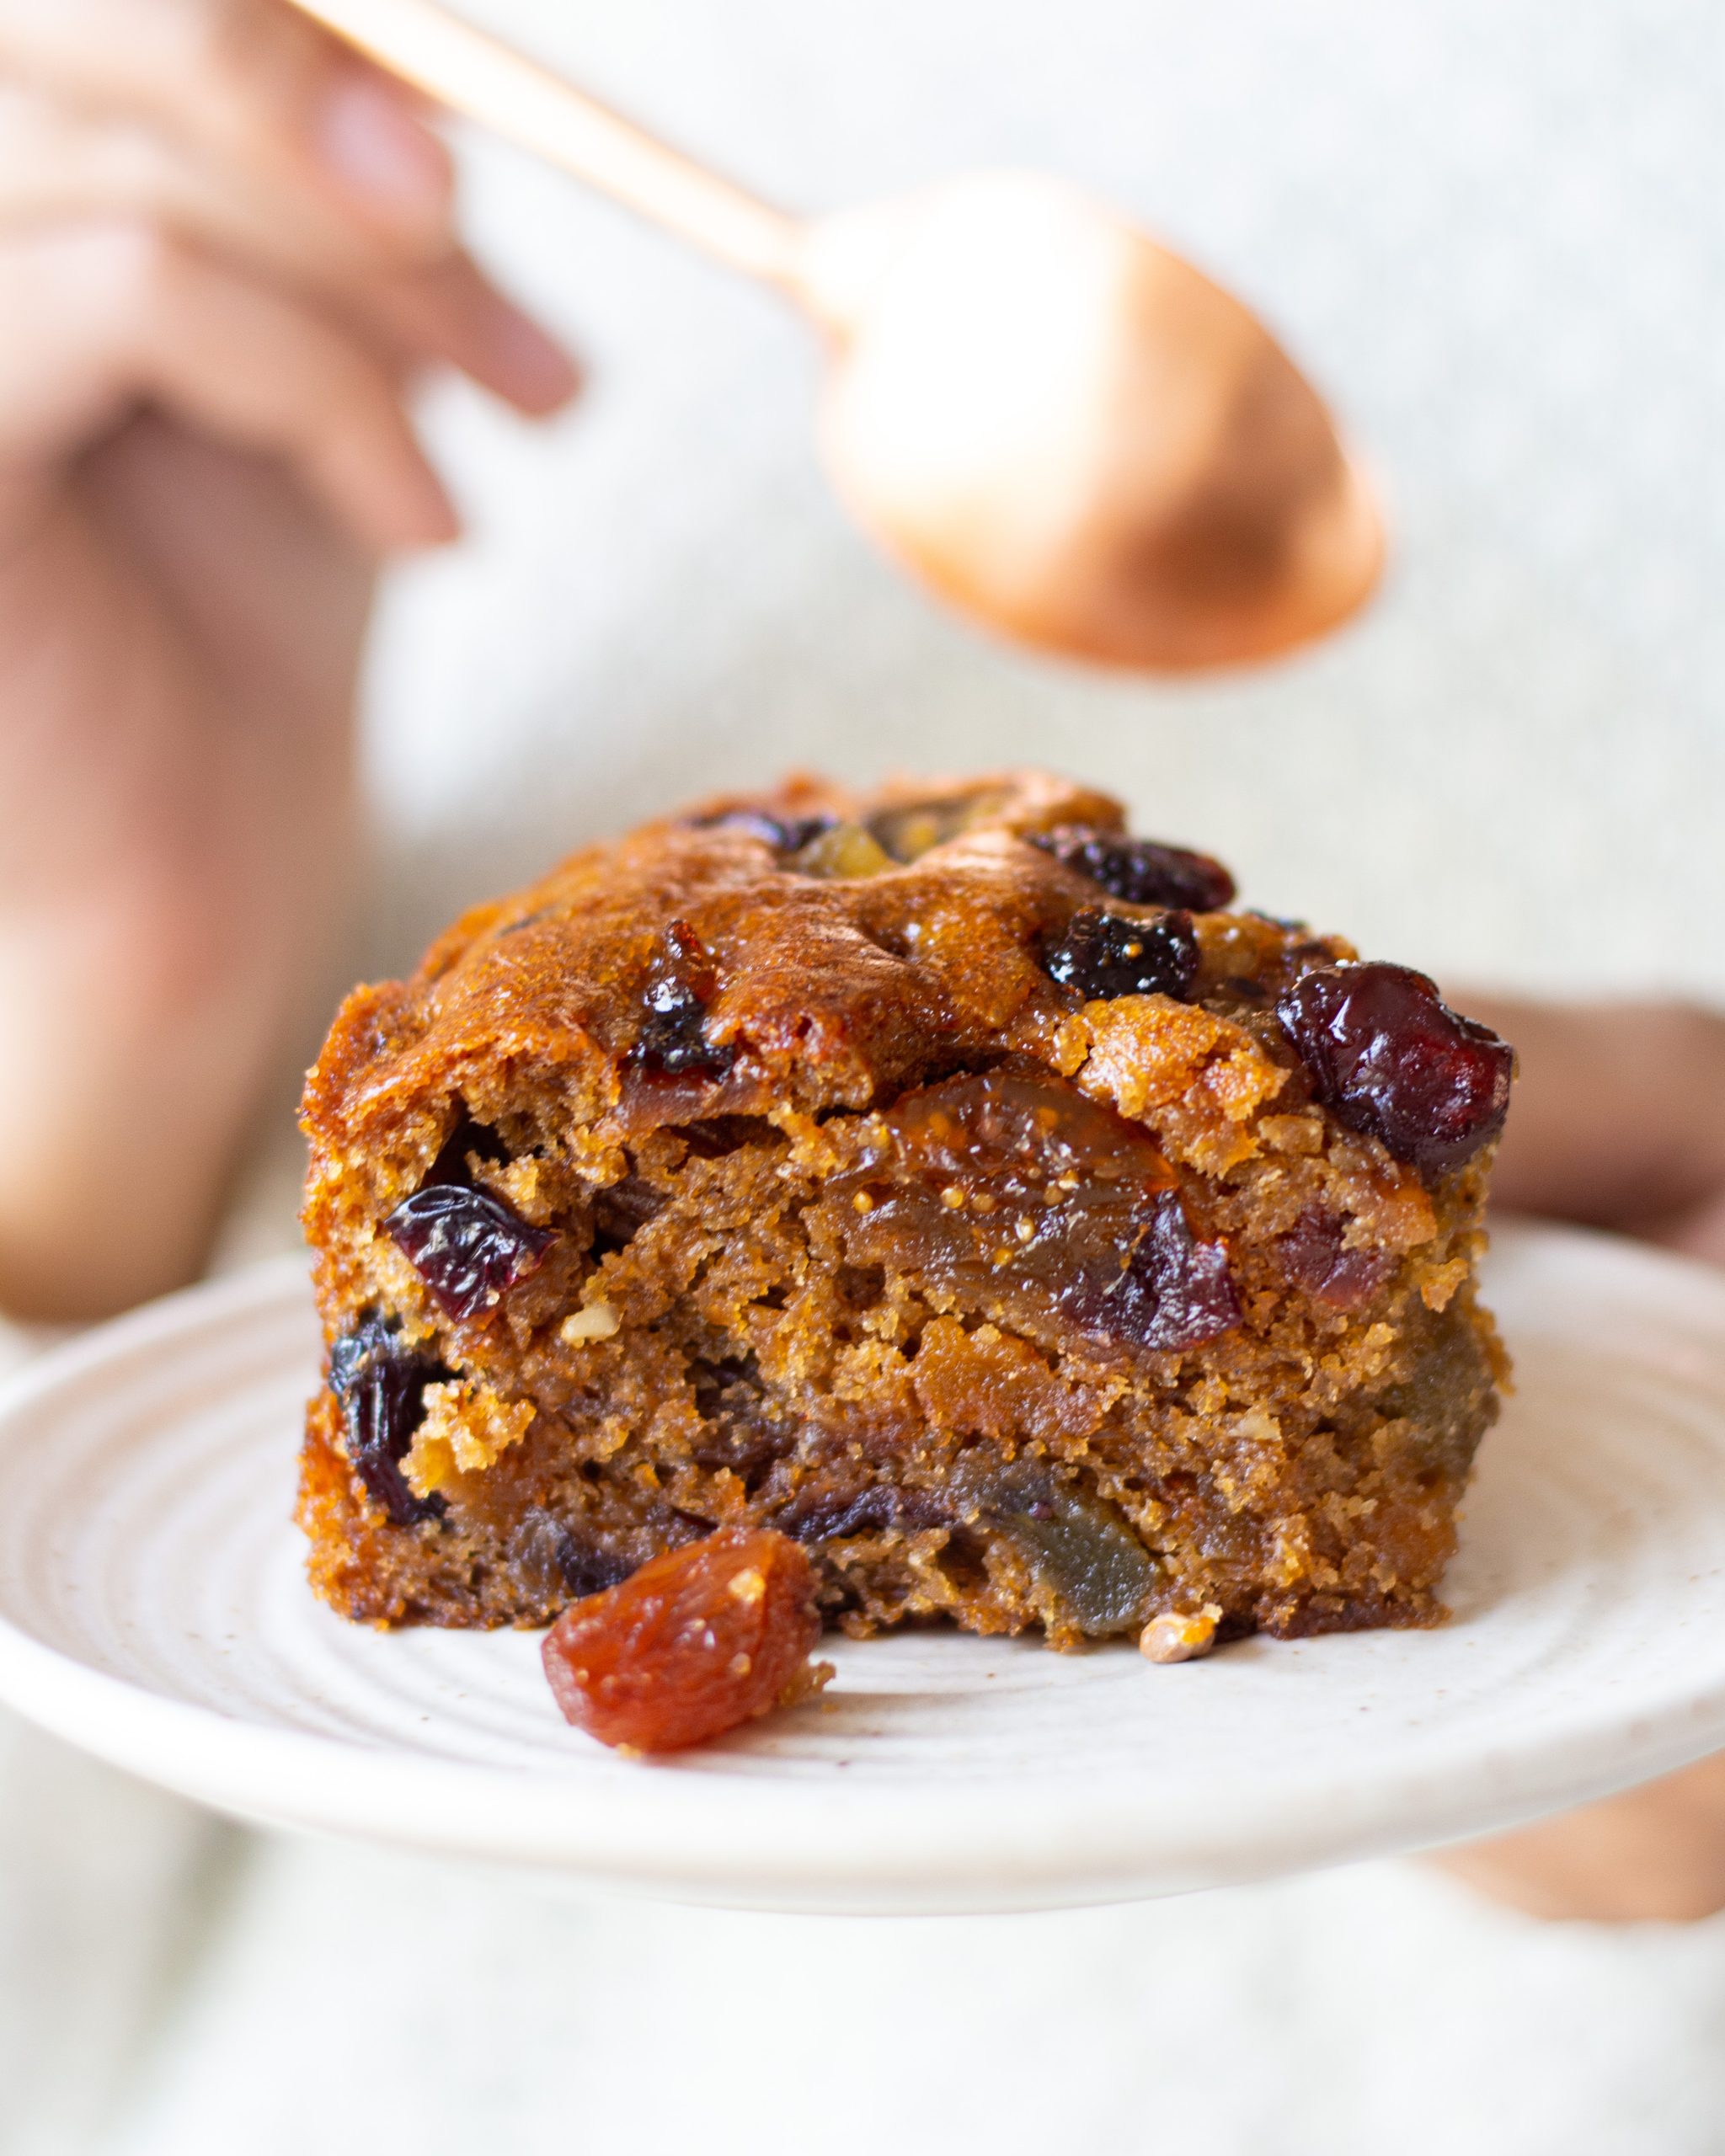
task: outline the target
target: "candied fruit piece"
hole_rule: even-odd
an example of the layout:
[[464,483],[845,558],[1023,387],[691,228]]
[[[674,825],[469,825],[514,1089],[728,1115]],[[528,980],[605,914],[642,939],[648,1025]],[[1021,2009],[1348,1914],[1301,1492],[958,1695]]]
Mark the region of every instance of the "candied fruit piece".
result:
[[531,1226],[494,1193],[471,1184],[430,1183],[403,1202],[384,1221],[385,1231],[418,1272],[435,1302],[447,1317],[459,1321],[489,1315],[508,1290],[536,1272],[556,1237],[553,1230]]
[[1233,877],[1221,863],[1201,853],[1156,841],[1129,838],[1080,825],[1062,825],[1047,832],[1029,834],[1028,842],[1050,854],[1064,866],[1091,879],[1118,900],[1140,905],[1159,905],[1200,912],[1226,909],[1236,893]]
[[1050,1074],[1006,1068],[917,1088],[868,1123],[862,1161],[830,1186],[847,1202],[843,1225],[850,1262],[914,1273],[1002,1315],[1023,1330],[1060,1338],[1072,1324],[1099,1342],[1166,1351],[1198,1344],[1237,1324],[1240,1314],[1222,1244],[1194,1241],[1174,1186],[1174,1172],[1146,1131]]
[[716,1078],[727,1074],[734,1061],[734,1049],[708,1040],[704,1029],[706,1009],[716,991],[716,975],[710,953],[694,929],[686,921],[674,919],[665,930],[660,949],[651,966],[644,996],[646,1016],[632,1054],[632,1060],[669,1076],[694,1070]]
[[1143,1622],[1146,1606],[1159,1582],[1157,1564],[1119,1513],[1103,1502],[1062,1489],[1044,1505],[1010,1518],[1004,1523],[1012,1538],[1025,1550],[1039,1582],[1051,1591],[1077,1629],[1090,1637],[1106,1637],[1134,1629]]
[[906,864],[971,829],[998,808],[1002,798],[998,790],[985,790],[935,799],[896,804],[875,812],[866,826],[884,851],[895,862]]
[[1021,1555],[1040,1588],[1054,1598],[1059,1620],[1089,1637],[1106,1637],[1141,1626],[1161,1581],[1161,1566],[1119,1510],[1103,1500],[1061,1482],[1039,1464],[1026,1459],[1006,1460],[980,1449],[964,1455],[955,1465],[951,1481],[966,1524],[991,1526]]
[[1307,971],[1279,999],[1276,1013],[1310,1075],[1318,1097],[1348,1126],[1380,1139],[1394,1156],[1419,1168],[1442,1172],[1461,1166],[1500,1132],[1507,1113],[1514,1060],[1513,1049],[1490,1030],[1445,1006],[1434,981],[1411,969],[1378,962],[1332,963]]
[[1043,965],[1052,979],[1090,1001],[1156,993],[1183,1000],[1188,995],[1199,969],[1199,953],[1190,912],[1176,909],[1148,923],[1091,908],[1075,913],[1060,935],[1044,946]]
[[812,1564],[798,1544],[772,1530],[731,1529],[650,1561],[620,1583],[575,1604],[559,1617],[542,1643],[544,1668],[558,1706],[567,1720],[604,1743],[644,1752],[676,1749],[703,1742],[807,1694],[825,1682],[830,1667],[810,1668],[808,1659],[821,1633]]
[[330,1352],[329,1383],[344,1411],[349,1458],[365,1486],[397,1526],[411,1526],[442,1517],[446,1507],[441,1495],[419,1496],[410,1488],[400,1467],[421,1420],[423,1392],[428,1384],[446,1380],[451,1374],[438,1363],[406,1346],[394,1326],[371,1316],[336,1342]]
[[797,873],[825,878],[852,879],[868,878],[892,868],[893,860],[870,830],[857,823],[836,823],[822,830],[793,858],[790,865]]
[[800,851],[836,822],[836,818],[824,814],[798,816],[777,814],[756,807],[738,807],[698,819],[697,828],[737,827],[760,839],[778,853],[789,854]]

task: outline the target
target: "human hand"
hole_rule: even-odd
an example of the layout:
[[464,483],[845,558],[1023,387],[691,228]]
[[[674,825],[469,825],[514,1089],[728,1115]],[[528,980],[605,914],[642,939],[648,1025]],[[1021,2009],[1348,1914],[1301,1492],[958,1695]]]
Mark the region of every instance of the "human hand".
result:
[[[1517,1046],[1521,1068],[1493,1183],[1494,1202],[1507,1209],[1551,1215],[1634,1235],[1713,1264],[1725,1264],[1725,1019],[1683,1006],[1544,1006],[1470,999],[1466,1006]],[[1500,1838],[1445,1853],[1433,1861],[1496,1899],[1537,1916],[1610,1921],[1698,1919],[1725,1908],[1725,1754],[1662,1780]]]
[[0,0],[0,1306],[40,1315],[93,1315],[185,1277],[197,1264],[243,1118],[339,909],[353,841],[352,686],[377,557],[452,536],[456,517],[415,440],[404,400],[419,371],[450,364],[530,414],[562,403],[575,382],[558,348],[488,283],[453,241],[451,163],[406,93],[274,0]]

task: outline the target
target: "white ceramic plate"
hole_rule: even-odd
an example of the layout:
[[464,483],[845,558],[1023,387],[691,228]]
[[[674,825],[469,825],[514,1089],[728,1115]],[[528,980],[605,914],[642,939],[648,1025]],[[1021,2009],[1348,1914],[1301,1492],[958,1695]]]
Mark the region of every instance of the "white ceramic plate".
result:
[[372,1631],[344,1624],[310,1596],[290,1514],[300,1407],[315,1378],[317,1339],[302,1267],[283,1263],[166,1300],[48,1356],[0,1396],[0,1697],[61,1737],[149,1779],[240,1816],[553,1868],[609,1886],[748,1907],[918,1912],[1024,1908],[1162,1894],[1473,1836],[1632,1783],[1725,1744],[1725,1278],[1603,1236],[1525,1229],[1501,1237],[1488,1285],[1518,1360],[1518,1390],[1485,1447],[1447,1589],[1455,1619],[1436,1631],[1238,1643],[1197,1664],[1152,1668],[1128,1646],[1063,1657],[1036,1646],[929,1633],[836,1646],[828,1699],[665,1764],[620,1760],[561,1723],[539,1671],[537,1636]]

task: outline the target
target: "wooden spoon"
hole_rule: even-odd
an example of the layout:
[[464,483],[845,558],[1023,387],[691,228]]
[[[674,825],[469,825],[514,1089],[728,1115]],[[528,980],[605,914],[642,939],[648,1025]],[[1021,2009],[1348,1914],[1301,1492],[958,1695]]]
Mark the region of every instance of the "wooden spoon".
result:
[[822,328],[832,351],[820,426],[825,460],[841,497],[887,550],[952,602],[1007,634],[1087,659],[1168,671],[1258,659],[1320,635],[1355,611],[1377,582],[1384,542],[1371,492],[1343,448],[1326,407],[1254,315],[1187,263],[1071,187],[1032,173],[985,173],[950,180],[899,200],[804,222],[790,219],[685,157],[527,59],[427,0],[295,0],[303,11],[440,102],[547,158],[732,267],[779,287]]

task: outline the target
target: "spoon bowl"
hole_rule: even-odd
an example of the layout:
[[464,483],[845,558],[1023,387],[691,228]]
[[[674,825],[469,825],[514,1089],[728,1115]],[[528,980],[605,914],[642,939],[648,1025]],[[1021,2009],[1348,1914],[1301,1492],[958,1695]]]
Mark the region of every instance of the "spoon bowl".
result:
[[1364,603],[1379,577],[1384,539],[1369,488],[1343,449],[1325,405],[1253,314],[1186,262],[1071,188],[1033,174],[983,173],[904,200],[801,224],[681,155],[553,73],[429,0],[295,0],[302,10],[430,96],[569,171],[718,259],[788,294],[824,328],[832,353],[820,425],[825,461],[841,497],[891,555],[951,603],[1005,634],[1086,659],[1169,672],[1262,659],[1332,629]]
[[905,200],[813,226],[798,288],[834,344],[820,420],[825,462],[840,495],[883,546],[952,602],[1017,638],[1123,666],[1176,671],[1261,658],[1318,636],[1356,611],[1378,579],[1384,540],[1370,492],[1344,451],[1324,404],[1255,316],[1189,264],[1071,188],[1032,173],[968,176]]

